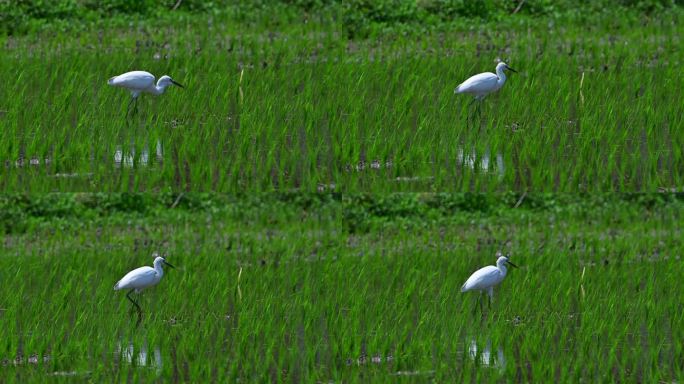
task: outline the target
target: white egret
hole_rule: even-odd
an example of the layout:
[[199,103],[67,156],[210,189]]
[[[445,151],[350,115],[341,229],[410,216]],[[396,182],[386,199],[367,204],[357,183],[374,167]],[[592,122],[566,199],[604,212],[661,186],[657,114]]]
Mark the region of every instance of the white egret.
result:
[[473,101],[484,99],[487,95],[500,89],[504,84],[506,80],[505,70],[509,70],[517,73],[518,72],[503,62],[499,62],[496,67],[496,74],[489,72],[480,73],[469,78],[455,88],[454,93],[456,94],[463,93],[472,94],[475,98]]
[[142,92],[158,95],[162,94],[168,86],[175,85],[184,88],[184,86],[174,80],[170,77],[166,75],[159,78],[155,86],[155,77],[151,73],[143,71],[132,71],[110,78],[107,83],[112,86],[119,87],[127,89],[131,92],[132,98],[127,107],[127,116],[129,111],[131,104],[135,102],[134,110],[137,111],[137,99]]
[[[488,291],[490,306],[493,299],[493,288],[502,282],[507,273],[507,265],[517,268],[517,266],[511,262],[507,256],[503,256],[500,252],[497,252],[498,260],[497,258],[496,266],[486,266],[474,272],[467,280],[461,288],[461,292],[474,291],[480,291],[480,296],[483,291]],[[478,298],[478,302],[481,304],[480,298]]]
[[154,268],[147,266],[141,267],[133,270],[128,273],[114,285],[114,290],[119,290],[128,289],[130,290],[126,296],[135,306],[140,317],[142,312],[141,308],[137,302],[130,296],[135,290],[136,294],[145,288],[157,285],[160,281],[163,275],[162,263],[172,268],[176,268],[166,261],[164,257],[157,256],[153,261]]

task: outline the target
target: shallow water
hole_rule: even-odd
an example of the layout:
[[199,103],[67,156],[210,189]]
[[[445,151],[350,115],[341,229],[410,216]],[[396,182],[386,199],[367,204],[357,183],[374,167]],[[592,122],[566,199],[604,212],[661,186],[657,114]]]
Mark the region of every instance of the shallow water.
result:
[[[133,168],[134,166],[147,167],[150,162],[150,148],[146,143],[142,149],[139,156],[136,159],[136,148],[134,143],[126,147],[122,145],[117,145],[113,156],[115,168]],[[162,164],[164,160],[164,153],[161,139],[157,140],[155,146],[154,151],[155,159],[158,164]]]
[[137,367],[146,368],[154,368],[158,374],[161,372],[164,366],[160,347],[156,344],[153,348],[152,353],[149,353],[148,343],[145,341],[140,345],[137,348],[132,341],[127,342],[120,340],[117,345],[114,355],[119,358],[121,362],[133,365]]
[[[104,158],[112,159],[110,164],[98,162],[103,156],[90,155],[88,161],[67,161],[63,159],[57,162],[51,157],[42,158],[35,156],[5,161],[5,173],[16,178],[23,183],[41,183],[51,179],[58,180],[99,179],[104,182],[115,181],[118,177],[117,170],[126,170],[132,175],[140,174],[141,179],[150,176],[149,171],[163,172],[165,166],[172,166],[176,177],[188,172],[187,165],[181,165],[172,157],[177,155],[166,153],[164,140],[157,139],[152,147],[147,143],[140,145],[133,142],[129,144],[117,144]],[[400,166],[392,160],[373,159],[368,161],[362,160],[356,163],[340,166],[342,179],[317,183],[316,191],[321,192],[337,191],[351,180],[377,182],[378,177],[400,184],[430,185],[436,182],[435,177],[405,174],[411,170],[425,172],[424,167],[419,164],[404,163]],[[454,159],[448,162],[453,175],[461,175],[465,172],[487,178],[494,176],[500,180],[504,177],[507,169],[502,152],[492,154],[489,148],[480,153],[473,147],[457,146]],[[429,164],[428,168],[432,169],[438,164]],[[290,177],[286,173],[280,177]]]
[[487,339],[486,342],[478,344],[478,342],[475,338],[471,338],[469,343],[465,342],[468,346],[468,355],[472,361],[484,367],[489,367],[498,369],[502,371],[505,370],[506,364],[506,360],[502,346],[497,346],[495,352],[492,348],[492,343],[491,339]]

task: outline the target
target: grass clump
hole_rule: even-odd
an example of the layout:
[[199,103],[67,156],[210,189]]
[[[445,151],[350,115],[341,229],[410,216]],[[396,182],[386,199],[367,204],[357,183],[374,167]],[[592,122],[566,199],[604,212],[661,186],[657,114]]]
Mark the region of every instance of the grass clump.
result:
[[[3,234],[0,256],[0,338],[0,368],[6,381],[42,381],[48,377],[66,375],[98,381],[124,376],[139,381],[159,380],[216,381],[258,380],[395,381],[397,376],[410,375],[438,381],[492,380],[539,381],[572,381],[614,379],[633,381],[674,380],[682,374],[682,352],[675,342],[683,336],[677,301],[683,288],[677,273],[684,245],[680,232],[684,207],[680,198],[617,196],[583,200],[575,196],[528,195],[516,208],[520,196],[479,197],[478,209],[453,208],[476,197],[441,194],[437,196],[360,196],[337,199],[267,195],[239,198],[232,196],[188,195],[188,201],[203,202],[198,208],[173,204],[174,196],[110,197],[114,200],[143,201],[146,209],[120,209],[88,216],[89,206],[78,201],[106,200],[103,196],[51,197],[53,206],[66,199],[84,214],[72,216],[25,208],[27,215],[43,215],[43,223]],[[122,293],[111,290],[114,283],[129,270],[152,262],[150,255],[158,250],[178,268],[167,270],[160,284],[139,297],[145,315],[139,328]],[[474,269],[493,263],[497,249],[509,254],[518,266],[496,290],[495,303],[484,316],[474,312],[476,297],[460,293],[459,288]],[[368,208],[364,231],[345,228],[350,208],[384,206],[386,201],[406,207],[387,215],[387,209]],[[41,198],[24,197],[23,208],[37,204]],[[410,223],[402,219],[417,212]]]
[[[14,39],[0,62],[0,70],[10,81],[0,91],[0,162],[0,185],[7,191],[135,192],[196,191],[239,193],[246,191],[315,191],[343,193],[510,191],[578,192],[682,190],[682,132],[678,106],[667,101],[681,99],[679,59],[680,17],[675,13],[643,23],[616,18],[611,25],[563,26],[554,24],[437,32],[416,36],[387,35],[375,40],[350,40],[334,25],[298,25],[288,32],[265,34],[262,25],[243,32],[233,25],[209,25],[186,31],[181,28],[86,32],[74,36],[59,33],[45,40]],[[158,76],[168,73],[187,87],[172,89],[160,97],[141,96],[139,114],[127,119],[124,111],[130,95],[106,85],[106,78],[133,69],[146,69]],[[468,107],[469,99],[452,93],[455,85],[472,74],[493,69],[496,59],[503,59],[522,72],[510,78],[504,88],[486,99],[479,115]]]

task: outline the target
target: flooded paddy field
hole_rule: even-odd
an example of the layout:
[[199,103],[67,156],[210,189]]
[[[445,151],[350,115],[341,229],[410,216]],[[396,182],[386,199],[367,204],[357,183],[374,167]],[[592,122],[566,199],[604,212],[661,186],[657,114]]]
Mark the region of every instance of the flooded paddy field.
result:
[[[395,382],[400,380],[450,382],[572,382],[585,381],[674,382],[684,375],[682,343],[684,319],[681,311],[684,203],[675,195],[406,194],[371,195],[295,194],[253,194],[241,197],[192,193],[143,195],[79,194],[2,197],[2,243],[0,263],[0,376],[6,381],[29,382],[62,380],[119,381],[188,381]],[[111,288],[126,271],[150,263],[153,251],[163,254],[177,269],[166,269],[162,283],[138,295],[144,317],[139,326],[124,293]],[[494,263],[497,250],[508,254],[520,268],[511,270],[497,290],[491,308],[477,310],[477,293],[460,293],[461,284],[477,268]]]
[[[126,15],[82,29],[38,24],[26,35],[0,35],[0,382],[86,381],[95,382],[679,382],[684,375],[682,295],[684,199],[683,61],[681,12],[596,14],[596,24],[559,15],[540,18],[508,17],[421,26],[416,23],[385,30],[378,24],[358,35],[333,16],[271,17],[265,7],[264,19],[236,16],[237,23],[220,22],[209,14],[178,14],[157,24]],[[141,95],[135,113],[126,113],[131,94],[107,84],[110,78],[134,69],[172,77],[185,88],[171,87],[161,96]],[[518,265],[495,290],[493,303],[479,307],[477,292],[461,292],[462,285],[475,270],[495,263],[498,251]],[[129,270],[151,264],[158,253],[177,268],[166,268],[159,285],[131,295],[143,309],[139,316],[124,292],[113,287]],[[494,68],[499,60],[515,68],[503,88],[480,103],[453,91],[465,78]]]
[[[566,192],[639,190],[682,190],[684,136],[682,106],[682,26],[676,14],[644,22],[616,20],[606,24],[577,27],[549,24],[475,28],[404,36],[395,34],[373,39],[350,40],[338,29],[319,24],[288,32],[233,27],[210,23],[190,29],[132,27],[126,30],[107,30],[22,38],[2,37],[0,72],[5,80],[0,88],[0,187],[5,191],[212,191],[229,192],[297,189],[306,191],[359,192],[491,191],[526,190]],[[186,88],[170,88],[163,96],[141,95],[138,114],[126,117],[129,93],[106,85],[110,77],[134,69],[145,69],[158,76],[169,74]],[[454,88],[468,76],[493,69],[499,59],[518,69],[499,92],[488,97],[476,112],[467,95],[454,95]]]

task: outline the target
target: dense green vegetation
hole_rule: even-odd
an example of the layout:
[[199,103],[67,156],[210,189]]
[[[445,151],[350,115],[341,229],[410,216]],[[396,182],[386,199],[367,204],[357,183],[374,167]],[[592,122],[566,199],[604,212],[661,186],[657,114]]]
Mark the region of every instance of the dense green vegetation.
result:
[[[414,380],[457,381],[674,381],[684,374],[682,340],[684,327],[679,301],[682,294],[683,200],[672,195],[609,195],[597,196],[404,194],[354,197],[283,195],[240,197],[189,194],[180,196],[136,195],[63,195],[3,197],[2,205],[25,213],[23,230],[4,233],[0,259],[0,369],[4,381],[48,381],[60,376],[98,381],[118,380],[249,381],[397,381],[397,376],[412,375]],[[162,252],[179,268],[167,271],[160,285],[141,294],[144,318],[139,328],[124,295],[111,287],[126,271],[149,262],[153,251]],[[477,294],[460,294],[459,287],[474,269],[493,262],[496,250],[507,251],[521,268],[511,271],[498,291],[491,310],[473,314]],[[352,221],[365,225],[343,226]]]
[[[682,113],[682,0],[557,1],[541,0],[272,0],[250,1],[0,0],[0,377],[0,382],[173,382],[675,382],[684,377],[682,256],[684,252],[684,117]],[[138,115],[124,116],[129,93],[105,85],[108,77],[135,69],[170,75],[185,85],[158,97],[142,96]],[[509,254],[520,269],[510,271],[490,309],[478,313],[475,294],[460,294],[460,286],[475,269],[494,262],[497,250]],[[158,251],[178,267],[139,297],[145,314],[139,326],[124,293],[111,288],[129,270],[150,263]],[[475,73],[492,70],[501,59],[520,71],[476,110],[467,96],[452,94],[456,84]]]
[[132,19],[143,20],[158,24],[176,24],[197,18],[209,17],[226,22],[245,24],[256,22],[266,23],[275,28],[283,25],[308,20],[339,23],[352,36],[362,36],[379,29],[409,26],[405,30],[446,25],[463,24],[467,21],[494,21],[514,17],[546,17],[565,20],[586,20],[602,14],[636,17],[672,10],[684,4],[684,0],[601,0],[591,1],[567,0],[418,0],[264,0],[252,1],[218,0],[209,1],[195,0],[170,0],[166,1],[144,0],[137,1],[117,0],[62,0],[46,1],[24,0],[1,0],[0,5],[0,33],[19,34],[44,29],[80,29],[100,25],[112,26],[129,24]]
[[155,217],[159,220],[174,220],[195,214],[243,217],[247,213],[256,212],[264,216],[271,210],[321,212],[337,212],[338,225],[344,230],[352,233],[363,232],[381,227],[387,223],[394,223],[408,227],[451,222],[455,220],[466,223],[473,217],[496,217],[500,215],[510,215],[522,217],[536,213],[571,212],[586,212],[595,209],[602,211],[627,208],[640,210],[665,209],[670,206],[678,207],[684,200],[684,195],[667,193],[651,194],[636,193],[608,194],[566,194],[512,193],[500,194],[464,193],[443,193],[371,195],[363,194],[356,195],[289,193],[264,193],[248,195],[229,195],[209,193],[163,193],[157,194],[105,193],[25,195],[7,194],[0,196],[0,232],[8,234],[23,233],[57,225],[71,228],[108,222],[125,221],[135,218],[144,221]]
[[[682,190],[684,170],[684,122],[680,104],[683,80],[681,38],[684,33],[678,12],[644,22],[618,18],[605,25],[576,26],[532,24],[491,29],[484,26],[468,31],[457,29],[416,36],[386,35],[378,39],[351,41],[334,25],[292,25],[290,32],[270,33],[259,24],[242,31],[240,25],[222,24],[157,29],[148,27],[54,34],[44,38],[7,38],[0,69],[7,81],[0,91],[0,184],[5,191],[214,191],[234,193],[277,190],[331,191],[343,193],[413,191],[554,191],[558,192]],[[127,91],[106,86],[108,77],[134,69],[145,69],[157,75],[170,74],[187,88],[172,88],[159,97],[142,95],[138,115],[126,118]],[[472,74],[493,69],[497,59],[503,59],[521,72],[512,75],[502,90],[484,101],[479,115],[466,95],[453,95],[454,86]]]

